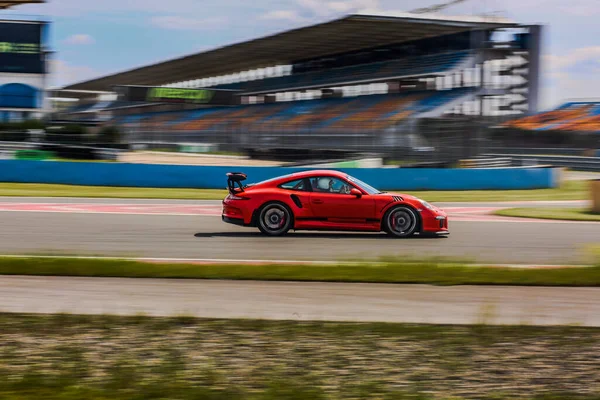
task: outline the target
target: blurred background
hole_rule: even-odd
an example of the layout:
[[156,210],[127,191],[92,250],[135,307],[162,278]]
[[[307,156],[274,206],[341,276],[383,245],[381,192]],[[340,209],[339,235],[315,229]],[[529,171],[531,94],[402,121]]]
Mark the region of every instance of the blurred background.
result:
[[[54,48],[65,48],[65,57],[73,57],[72,43],[82,48],[97,47],[95,41],[103,42],[103,57],[128,60],[129,39],[120,47],[107,48],[110,38],[94,38],[88,34],[72,34],[57,44],[51,38],[66,34],[64,26],[56,26],[50,17],[37,16],[35,20],[18,20],[20,11],[43,10],[74,30],[64,12],[90,12],[59,1],[41,5],[13,7],[26,1],[5,3],[9,10],[0,32],[3,36],[0,149],[3,158],[27,157],[152,162],[152,158],[142,151],[228,154],[289,163],[337,160],[377,159],[378,165],[405,167],[458,167],[462,160],[478,159],[476,166],[516,166],[534,163],[551,164],[585,170],[598,170],[597,155],[600,104],[590,100],[570,100],[568,91],[548,112],[540,109],[547,99],[541,97],[544,67],[547,27],[506,17],[511,6],[464,0],[447,2],[400,12],[375,9],[315,17],[316,25],[298,17],[292,30],[276,30],[258,38],[251,35],[232,45],[215,38],[211,49],[141,66],[135,62],[119,62],[120,72],[55,86],[55,81],[78,78],[81,74],[63,74],[55,69],[64,56]],[[469,2],[473,8],[467,17],[446,16]],[[277,19],[257,19],[262,31],[265,24],[279,26]],[[202,34],[219,34],[219,26],[203,27]],[[157,45],[145,57],[164,58]],[[194,29],[178,36],[196,35]],[[107,4],[106,13],[117,12]],[[96,19],[104,17],[99,9]]]

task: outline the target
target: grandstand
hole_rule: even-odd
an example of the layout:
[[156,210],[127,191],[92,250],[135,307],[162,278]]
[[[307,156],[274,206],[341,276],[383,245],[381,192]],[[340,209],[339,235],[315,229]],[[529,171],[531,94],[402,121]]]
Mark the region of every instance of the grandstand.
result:
[[[56,96],[77,93],[78,104],[53,118],[120,126],[126,133],[128,142],[175,142],[216,143],[227,149],[274,148],[367,148],[374,151],[383,151],[391,135],[401,136],[411,132],[414,121],[424,117],[434,118],[449,114],[477,115],[505,113],[532,113],[536,111],[541,27],[520,25],[503,19],[469,17],[448,19],[439,16],[403,15],[354,15],[144,67],[71,85],[55,92]],[[214,96],[226,92],[233,93],[233,100],[214,104],[196,104],[174,96],[157,102],[129,95],[130,85],[149,88],[156,87],[207,90]],[[110,101],[106,95],[111,92],[115,94]],[[94,94],[105,96],[100,101]],[[497,39],[499,34],[509,39]]]
[[[8,122],[34,118],[42,116],[45,110],[45,104],[44,94],[46,87],[48,44],[45,39],[49,23],[36,18],[36,20],[19,20],[16,15],[7,15],[7,18],[0,18],[0,122]],[[44,3],[46,0],[0,0],[0,10],[10,9],[16,6],[33,3]]]
[[0,0],[0,9],[7,9],[20,5],[27,4],[40,3],[44,3],[47,1],[45,0]]

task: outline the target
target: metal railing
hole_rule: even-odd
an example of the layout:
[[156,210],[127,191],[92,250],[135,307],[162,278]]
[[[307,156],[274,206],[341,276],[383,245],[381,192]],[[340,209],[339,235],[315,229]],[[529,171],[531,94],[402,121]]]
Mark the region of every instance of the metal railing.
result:
[[480,158],[468,159],[464,159],[459,161],[459,168],[496,168],[511,167],[513,162],[512,158],[508,157],[482,157]]
[[114,161],[118,160],[119,155],[123,149],[85,145],[62,144],[39,142],[0,142],[0,159],[11,159],[23,156],[27,156],[28,152],[33,152],[37,151],[45,153],[45,158],[49,153],[54,158],[74,159],[95,160],[110,160]]
[[10,151],[21,150],[32,149],[36,147],[36,143],[26,142],[4,142],[0,141],[0,151],[6,151],[4,152]]
[[509,157],[512,161],[512,165],[518,165],[522,166],[527,165],[548,165],[567,168],[578,171],[600,172],[600,157],[563,156],[550,156],[530,154],[531,155],[515,154],[507,155],[489,154],[485,154],[484,157]]

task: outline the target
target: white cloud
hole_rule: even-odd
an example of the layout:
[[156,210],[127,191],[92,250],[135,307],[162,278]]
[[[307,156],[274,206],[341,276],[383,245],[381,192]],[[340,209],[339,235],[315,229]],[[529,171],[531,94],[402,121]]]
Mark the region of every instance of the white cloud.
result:
[[561,55],[553,54],[547,55],[543,57],[544,65],[551,71],[562,70],[587,61],[600,61],[600,46],[592,46],[588,47],[578,48]]
[[596,99],[600,99],[600,81],[595,80],[592,76],[587,76],[561,75],[556,81],[550,82],[542,87],[542,94],[547,94],[540,97],[541,105],[542,109],[551,109],[569,100]]
[[177,30],[201,30],[212,29],[226,22],[224,18],[219,18],[197,19],[179,16],[171,15],[169,16],[159,16],[151,18],[151,23],[156,26],[164,29]]
[[360,9],[368,9],[377,10],[381,9],[379,0],[355,0],[350,2],[353,7],[353,8]]
[[379,11],[379,0],[336,0],[332,1],[318,0],[295,0],[297,6],[297,10],[279,10],[275,9],[267,12],[260,17],[260,19],[278,21],[284,21],[308,23],[315,23],[349,13],[355,13],[367,8],[373,11]]
[[316,0],[296,0],[299,6],[309,11],[313,14],[317,16],[323,16],[327,15],[330,11],[327,6],[327,2]]
[[303,20],[295,11],[287,10],[275,10],[269,12],[265,14],[260,17],[261,19],[270,20],[282,20],[295,21],[299,21]]
[[92,44],[96,41],[90,35],[86,34],[75,34],[68,37],[65,41],[65,43],[73,45],[87,45]]
[[347,13],[356,12],[363,10],[380,11],[380,5],[379,0],[342,0],[330,1],[308,0],[296,0],[297,4],[302,8],[308,11],[318,17],[323,17],[330,16],[341,13]]
[[574,16],[581,16],[588,17],[600,13],[600,2],[593,0],[570,0],[566,2],[562,0],[545,0],[547,1],[539,0],[535,1],[527,0],[521,5],[516,5],[516,7],[521,7],[524,9],[534,10],[540,7],[549,10],[556,10],[557,13],[562,14],[566,14]]
[[101,75],[101,73],[93,68],[86,66],[81,66],[73,65],[59,59],[50,61],[49,69],[50,77],[50,87],[61,87],[70,84],[90,79]]
[[332,10],[339,12],[345,12],[349,11],[352,7],[352,5],[348,2],[340,1],[336,1],[328,4],[328,7]]
[[558,10],[563,13],[578,17],[586,17],[593,16],[600,13],[600,9],[597,4],[591,5],[593,4],[582,4],[582,2],[575,2],[567,5],[563,4],[558,5]]
[[104,0],[100,1],[78,0],[55,0],[39,5],[24,5],[19,7],[16,11],[21,12],[35,13],[54,16],[78,16],[86,14],[107,13],[116,13],[136,11],[150,13],[190,13],[200,15],[201,12],[207,8],[203,1],[193,0],[172,0],[168,1],[158,0]]
[[[553,54],[545,55],[542,61],[543,75],[546,79],[541,91],[547,95],[541,97],[541,104],[544,109],[549,109],[569,99],[594,98],[600,97],[600,82],[596,78],[599,72],[597,66],[586,64],[591,61],[595,61],[600,63],[600,46],[591,46],[578,48],[559,54]],[[571,70],[583,64],[587,65],[583,68],[579,68],[576,73]]]

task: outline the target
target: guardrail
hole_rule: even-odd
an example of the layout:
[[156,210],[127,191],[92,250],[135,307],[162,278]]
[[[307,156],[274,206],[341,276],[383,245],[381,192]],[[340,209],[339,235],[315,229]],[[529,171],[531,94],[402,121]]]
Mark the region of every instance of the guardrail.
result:
[[512,159],[509,157],[498,157],[494,158],[479,158],[459,160],[459,168],[499,168],[508,167],[512,166]]
[[20,150],[24,150],[31,149],[35,148],[38,144],[30,142],[6,142],[2,141],[1,143],[0,141],[0,151]]
[[[512,159],[512,165],[528,166],[535,165],[549,165],[566,168],[578,171],[600,172],[600,157],[561,156],[533,155],[526,155],[512,154],[510,155],[501,155],[504,157],[508,157]],[[498,157],[498,154],[485,154],[484,157]]]
[[[94,159],[118,161],[118,155],[124,150],[113,148],[98,147],[75,144],[46,143],[36,142],[14,142],[0,141],[0,151],[3,159],[9,159],[14,158],[19,151],[26,151],[37,150],[50,152],[58,154],[65,158],[74,158],[91,159],[88,157],[80,157],[74,155],[81,155],[82,152],[95,155]],[[75,157],[69,157],[69,151]]]
[[579,147],[575,148],[571,147],[518,147],[509,145],[503,146],[492,145],[485,143],[482,148],[484,149],[484,154],[493,154],[505,156],[515,154],[522,155],[537,154],[551,156],[588,156],[593,157],[598,152],[593,149]]

